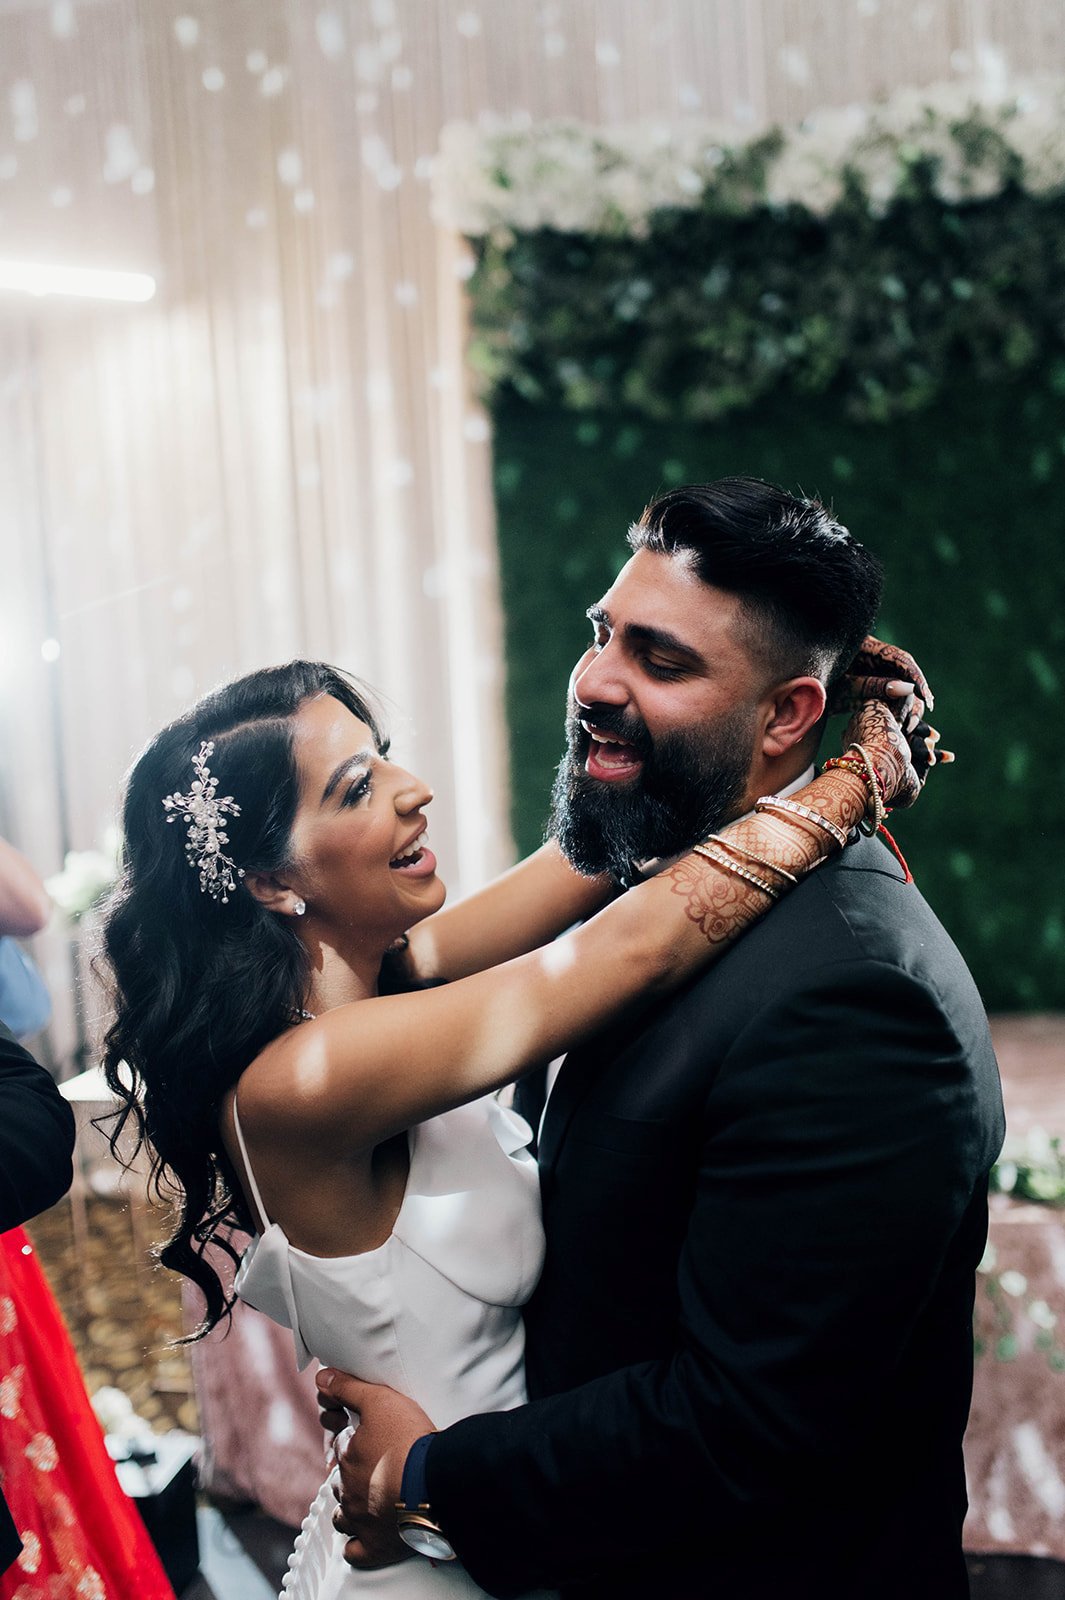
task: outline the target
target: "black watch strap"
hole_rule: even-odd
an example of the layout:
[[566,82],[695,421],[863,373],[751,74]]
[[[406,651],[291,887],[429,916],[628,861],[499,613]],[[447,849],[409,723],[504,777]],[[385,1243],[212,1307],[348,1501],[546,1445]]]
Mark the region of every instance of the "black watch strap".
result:
[[434,1435],[428,1434],[416,1440],[408,1452],[402,1477],[401,1492],[401,1502],[406,1509],[412,1512],[428,1502],[427,1481],[425,1459]]

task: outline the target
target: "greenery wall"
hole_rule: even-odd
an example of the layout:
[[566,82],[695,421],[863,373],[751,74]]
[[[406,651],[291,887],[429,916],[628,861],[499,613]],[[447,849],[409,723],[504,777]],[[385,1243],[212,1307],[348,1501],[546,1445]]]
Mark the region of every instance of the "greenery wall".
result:
[[886,560],[888,580],[880,632],[915,651],[937,691],[936,721],[959,764],[935,774],[917,811],[896,816],[894,831],[923,891],[963,949],[990,1010],[1065,1008],[1065,768],[1062,688],[1065,668],[1065,400],[1043,380],[981,385],[962,374],[926,410],[874,426],[854,420],[843,396],[777,396],[714,424],[662,423],[620,412],[576,412],[499,393],[495,405],[495,472],[506,619],[515,834],[522,851],[540,842],[552,773],[562,747],[561,726],[568,673],[590,634],[583,612],[605,589],[625,557],[625,530],[647,500],[662,488],[741,471],[832,501],[840,518]]
[[921,886],[965,952],[990,1009],[1065,1009],[1065,199],[1065,82],[1042,99],[1034,90],[979,106],[963,88],[905,92],[879,107],[826,113],[798,127],[723,146],[713,131],[678,125],[663,144],[643,134],[563,124],[455,139],[446,177],[464,204],[453,217],[474,239],[472,360],[494,414],[496,486],[507,628],[515,835],[524,850],[541,839],[570,666],[589,638],[584,614],[626,558],[625,529],[661,489],[745,472],[824,499],[886,562],[889,582],[879,632],[914,651],[937,689],[936,721],[959,763],[935,775],[916,812],[896,818],[897,835]]

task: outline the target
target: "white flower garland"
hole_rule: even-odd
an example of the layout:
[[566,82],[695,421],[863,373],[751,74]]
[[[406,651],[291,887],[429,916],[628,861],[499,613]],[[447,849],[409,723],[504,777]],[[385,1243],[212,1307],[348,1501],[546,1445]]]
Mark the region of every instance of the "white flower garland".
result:
[[[650,213],[666,207],[695,207],[715,184],[728,157],[766,136],[719,124],[685,121],[604,128],[562,119],[537,123],[528,119],[449,124],[444,130],[434,172],[434,215],[441,224],[470,236],[545,228],[572,233],[644,234]],[[749,195],[749,205],[800,206],[823,217],[841,200],[848,172],[860,183],[872,211],[882,212],[905,184],[909,169],[919,160],[934,161],[936,194],[947,204],[995,196],[1014,173],[1028,192],[1041,195],[1065,187],[1065,79],[1045,77],[993,91],[965,82],[902,90],[878,104],[825,109],[780,132],[782,147],[767,163],[764,193]]]

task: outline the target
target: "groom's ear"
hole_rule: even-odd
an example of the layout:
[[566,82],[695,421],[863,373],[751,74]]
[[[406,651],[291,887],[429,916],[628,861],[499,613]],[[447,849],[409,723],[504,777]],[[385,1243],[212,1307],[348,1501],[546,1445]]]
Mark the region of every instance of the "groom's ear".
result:
[[769,698],[768,717],[763,730],[762,753],[767,759],[783,755],[800,743],[816,728],[825,714],[827,699],[825,687],[818,678],[805,676],[787,680],[776,687]]

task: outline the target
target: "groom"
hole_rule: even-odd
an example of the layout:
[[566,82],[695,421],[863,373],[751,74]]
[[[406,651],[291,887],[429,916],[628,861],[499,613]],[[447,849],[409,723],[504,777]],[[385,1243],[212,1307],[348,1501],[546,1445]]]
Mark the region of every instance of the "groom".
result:
[[[862,838],[805,880],[714,967],[643,1020],[608,1031],[566,1059],[547,1107],[539,1146],[548,1262],[526,1317],[529,1404],[511,1413],[471,1417],[437,1434],[418,1406],[393,1392],[324,1373],[325,1397],[358,1409],[362,1423],[345,1454],[339,1518],[354,1565],[398,1559],[396,1502],[423,1518],[422,1549],[456,1553],[474,1580],[497,1597],[556,1587],[570,1600],[769,1600],[959,1600],[968,1593],[960,1536],[966,1501],[961,1446],[971,1392],[973,1274],[985,1243],[987,1174],[1004,1132],[997,1072],[981,1002],[959,954],[904,870],[877,840]],[[555,787],[554,830],[576,867],[630,879],[649,858],[676,853],[769,793],[800,785],[811,774],[828,691],[871,626],[880,592],[879,566],[822,507],[746,478],[674,491],[649,507],[629,537],[635,554],[590,616],[595,638],[572,676],[567,752]]]

